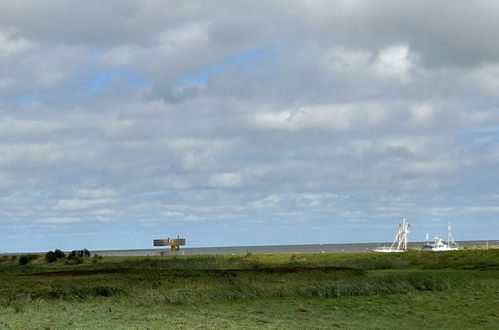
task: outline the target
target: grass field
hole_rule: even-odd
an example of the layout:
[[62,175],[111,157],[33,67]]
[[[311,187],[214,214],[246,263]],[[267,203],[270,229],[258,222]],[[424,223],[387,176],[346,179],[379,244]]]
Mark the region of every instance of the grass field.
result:
[[275,329],[307,328],[316,329],[345,328],[414,328],[497,329],[499,322],[499,249],[484,250],[466,250],[440,253],[412,251],[402,254],[350,253],[250,255],[227,256],[97,257],[84,258],[82,263],[73,265],[64,260],[49,264],[41,257],[22,266],[10,257],[0,257],[0,329],[27,329],[109,328],[124,329],[185,329],[254,328]]

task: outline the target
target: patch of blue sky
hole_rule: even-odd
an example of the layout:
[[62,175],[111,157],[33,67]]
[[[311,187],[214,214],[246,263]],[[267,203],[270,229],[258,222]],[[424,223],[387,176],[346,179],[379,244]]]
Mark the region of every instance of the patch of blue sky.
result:
[[499,125],[489,125],[491,126],[478,127],[472,128],[468,128],[460,130],[455,131],[456,134],[464,134],[483,133],[499,133]]
[[223,73],[230,70],[235,70],[244,75],[251,75],[253,72],[255,64],[270,60],[274,57],[274,54],[270,48],[266,47],[257,47],[242,52],[227,56],[217,61],[210,64],[197,73],[185,75],[179,79],[179,83],[199,85],[206,83],[210,77]]
[[459,130],[455,132],[460,138],[466,140],[471,145],[477,147],[486,147],[495,144],[499,142],[499,125],[492,125],[488,126],[474,128],[470,128]]
[[481,146],[489,145],[499,141],[499,135],[487,135],[489,136],[484,136],[473,139],[471,143],[472,145]]
[[128,68],[115,68],[113,69],[104,70],[91,75],[87,82],[87,92],[93,93],[100,92],[109,92],[113,91],[117,83],[121,84],[128,88],[140,88],[147,87],[152,85],[152,81],[142,75],[136,70]]
[[27,94],[19,97],[18,97],[16,101],[21,104],[37,104],[41,103],[41,101],[39,97],[33,94]]
[[53,194],[53,190],[51,189],[36,189],[32,190],[20,191],[19,194],[21,196],[25,196],[39,198],[46,198],[52,195]]
[[46,175],[47,180],[54,182],[63,182],[63,184],[60,184],[49,187],[46,191],[51,193],[55,193],[67,191],[67,190],[80,185],[84,182],[93,178],[97,177],[97,173],[95,171],[79,168],[57,167],[47,172]]
[[167,191],[148,191],[150,192],[145,192],[143,193],[126,196],[125,198],[131,199],[138,198],[155,196],[167,194],[169,192]]

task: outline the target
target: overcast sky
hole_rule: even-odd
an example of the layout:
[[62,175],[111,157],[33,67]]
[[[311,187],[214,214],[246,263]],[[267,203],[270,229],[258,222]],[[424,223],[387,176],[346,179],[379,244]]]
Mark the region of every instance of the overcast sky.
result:
[[0,0],[0,251],[44,251],[52,249],[102,249],[151,248],[152,239],[183,235],[191,246],[372,242],[391,241],[403,216],[412,224],[411,240],[424,240],[424,234],[446,235],[447,222],[452,220],[455,240],[499,239],[499,3],[495,1],[301,0],[230,1],[98,0],[77,1],[57,0]]

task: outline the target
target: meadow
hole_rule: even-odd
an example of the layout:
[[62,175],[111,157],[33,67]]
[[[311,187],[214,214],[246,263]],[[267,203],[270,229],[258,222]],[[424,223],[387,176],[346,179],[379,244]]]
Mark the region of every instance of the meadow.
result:
[[345,328],[400,329],[423,328],[496,329],[499,322],[499,249],[469,249],[450,252],[431,252],[411,251],[401,254],[349,253],[299,254],[255,254],[223,256],[94,257],[80,258],[77,263],[64,259],[49,263],[40,256],[20,266],[19,259],[9,256],[0,257],[0,328],[5,329],[110,329],[221,329],[293,329],[303,328],[320,329]]

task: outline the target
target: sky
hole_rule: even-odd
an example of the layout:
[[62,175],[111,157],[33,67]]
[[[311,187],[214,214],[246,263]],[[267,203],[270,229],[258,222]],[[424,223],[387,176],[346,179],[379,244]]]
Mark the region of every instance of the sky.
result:
[[411,224],[410,240],[422,241],[427,231],[431,236],[444,236],[451,220],[455,240],[499,239],[499,5],[498,1],[358,0],[239,0],[229,1],[107,0],[68,1],[64,0],[0,0],[0,252],[48,251],[54,249],[122,249],[151,248],[154,238],[185,237],[189,247],[216,246],[375,242],[391,241],[403,217]]

